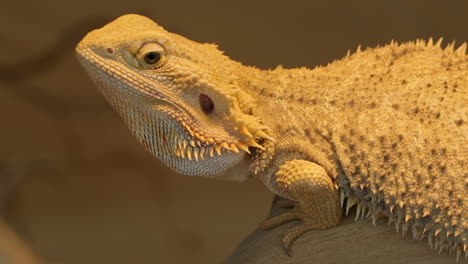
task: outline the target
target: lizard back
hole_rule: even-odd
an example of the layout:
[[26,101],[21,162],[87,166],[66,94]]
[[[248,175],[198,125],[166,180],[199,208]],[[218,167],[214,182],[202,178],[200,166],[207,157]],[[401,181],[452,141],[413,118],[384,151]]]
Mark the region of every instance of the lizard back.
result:
[[[279,131],[277,136],[283,138],[280,148],[287,149],[295,148],[304,153],[304,144],[311,147],[308,151],[313,160],[326,167],[351,204],[358,203],[362,211],[369,210],[374,216],[383,212],[398,229],[411,230],[415,238],[427,236],[431,245],[434,237],[442,247],[466,247],[468,239],[468,169],[466,165],[468,149],[467,145],[468,132],[466,122],[468,118],[468,58],[465,44],[455,51],[453,43],[443,50],[438,43],[418,41],[399,45],[395,43],[382,47],[360,51],[328,65],[311,70],[303,69],[277,69],[272,72],[277,74],[276,85],[259,91],[259,105],[268,105],[258,110],[268,125]],[[284,118],[271,117],[272,104],[279,114]]]

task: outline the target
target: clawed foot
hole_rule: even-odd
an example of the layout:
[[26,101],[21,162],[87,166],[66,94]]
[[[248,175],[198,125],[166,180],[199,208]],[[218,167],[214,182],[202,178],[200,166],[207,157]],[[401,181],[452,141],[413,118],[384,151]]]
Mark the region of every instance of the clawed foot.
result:
[[276,206],[283,208],[292,208],[287,211],[276,216],[270,218],[262,222],[259,227],[262,230],[267,230],[289,222],[295,220],[301,220],[302,222],[290,228],[283,233],[282,241],[283,247],[288,256],[292,257],[292,250],[291,248],[294,241],[305,233],[310,230],[326,228],[316,222],[309,216],[296,206],[294,206],[294,202],[287,200],[279,200],[275,202]]
[[341,218],[342,211],[340,205],[339,198],[339,194],[331,178],[329,177],[324,168],[315,163],[304,160],[289,160],[279,167],[274,178],[275,193],[279,196],[294,201],[275,200],[275,205],[282,207],[293,207],[287,210],[283,213],[266,220],[260,225],[260,229],[266,230],[294,220],[301,220],[302,222],[295,225],[284,232],[282,239],[283,248],[290,257],[292,255],[291,248],[294,241],[309,230],[329,228],[338,224]]

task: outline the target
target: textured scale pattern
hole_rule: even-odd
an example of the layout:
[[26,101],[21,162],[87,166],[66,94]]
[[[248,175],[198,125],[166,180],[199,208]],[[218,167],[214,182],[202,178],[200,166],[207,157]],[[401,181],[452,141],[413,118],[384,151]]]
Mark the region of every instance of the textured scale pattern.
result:
[[455,52],[452,44],[443,50],[438,43],[418,41],[400,45],[394,42],[384,47],[359,51],[325,67],[320,67],[310,71],[303,69],[289,70],[278,68],[277,90],[271,93],[268,88],[260,89],[259,95],[271,104],[281,106],[279,112],[291,112],[278,121],[266,114],[269,110],[265,108],[266,123],[276,131],[281,131],[279,142],[282,148],[310,154],[310,158],[325,167],[351,202],[369,210],[374,218],[380,213],[386,214],[399,230],[410,230],[415,238],[427,237],[431,245],[441,248],[466,250],[468,238],[468,189],[467,144],[468,60],[465,43]]
[[438,43],[418,41],[400,45],[394,42],[384,47],[359,51],[327,66],[308,71],[304,69],[290,70],[278,68],[277,92],[272,92],[268,89],[260,89],[260,96],[265,96],[265,101],[277,100],[283,111],[291,113],[280,120],[268,119],[267,124],[275,131],[281,131],[283,148],[309,154],[311,159],[326,167],[344,193],[344,197],[350,197],[351,202],[369,210],[374,218],[380,213],[387,215],[396,228],[405,232],[410,229],[415,238],[428,237],[431,245],[439,248],[461,249],[465,251],[468,238],[468,203],[467,130],[466,121],[468,114],[468,60],[465,43],[455,52],[452,45],[443,50]]
[[[468,143],[468,59],[466,42],[456,49],[453,43],[443,48],[441,39],[437,42],[420,40],[401,44],[394,42],[384,46],[357,51],[324,67],[264,70],[243,65],[230,59],[211,44],[200,44],[168,32],[147,18],[136,15],[126,15],[87,35],[77,47],[78,58],[102,93],[121,115],[131,131],[147,149],[172,169],[185,174],[220,178],[222,174],[230,175],[228,179],[243,180],[250,176],[259,179],[274,193],[292,201],[292,208],[285,213],[261,223],[261,228],[268,229],[295,219],[303,220],[284,234],[283,245],[288,254],[292,254],[291,247],[294,240],[308,230],[334,227],[339,223],[343,212],[347,214],[352,206],[356,206],[356,217],[387,217],[403,235],[408,231],[416,239],[426,238],[431,246],[440,252],[446,250],[467,257],[468,235]],[[154,67],[144,64],[138,51],[147,48],[149,42],[160,53],[161,63]],[[240,168],[246,173],[230,173]]]

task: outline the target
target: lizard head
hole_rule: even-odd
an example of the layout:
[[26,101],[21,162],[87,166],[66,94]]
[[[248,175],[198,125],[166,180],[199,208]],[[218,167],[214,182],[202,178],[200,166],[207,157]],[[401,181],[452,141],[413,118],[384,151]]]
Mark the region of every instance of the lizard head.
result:
[[168,32],[149,19],[138,15],[124,15],[100,29],[90,32],[78,45],[76,49],[78,59],[104,96],[119,113],[136,138],[152,153],[173,170],[183,174],[209,176],[221,174],[240,163],[250,148],[261,148],[257,141],[262,138],[270,138],[265,131],[266,129],[250,112],[249,104],[252,99],[243,91],[236,75],[237,68],[245,67],[229,59],[212,44],[201,44]]

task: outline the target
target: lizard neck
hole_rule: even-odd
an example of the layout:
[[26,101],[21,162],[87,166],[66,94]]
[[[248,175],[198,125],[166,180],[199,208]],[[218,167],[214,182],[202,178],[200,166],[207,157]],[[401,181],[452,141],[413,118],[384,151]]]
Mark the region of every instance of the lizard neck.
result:
[[321,84],[332,77],[327,75],[322,66],[312,70],[304,68],[296,69],[285,69],[278,67],[272,70],[249,69],[245,79],[250,81],[244,83],[243,90],[253,101],[252,114],[271,130],[267,132],[277,141],[261,143],[265,150],[258,150],[252,157],[251,170],[253,174],[259,177],[266,183],[272,173],[277,170],[277,159],[285,160],[298,158],[313,161],[325,168],[332,178],[336,178],[339,173],[339,169],[335,160],[332,142],[333,128],[333,121],[340,113],[329,103],[335,99],[330,96],[333,89],[340,89]]

